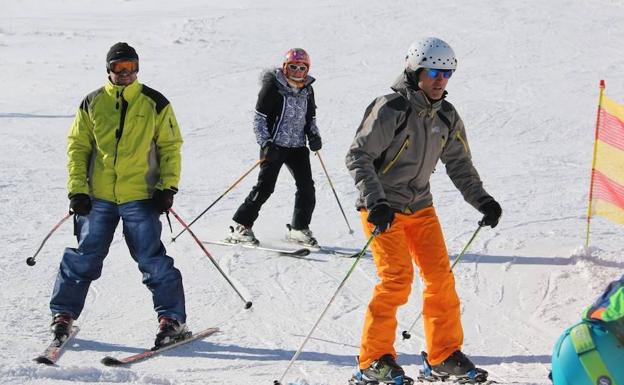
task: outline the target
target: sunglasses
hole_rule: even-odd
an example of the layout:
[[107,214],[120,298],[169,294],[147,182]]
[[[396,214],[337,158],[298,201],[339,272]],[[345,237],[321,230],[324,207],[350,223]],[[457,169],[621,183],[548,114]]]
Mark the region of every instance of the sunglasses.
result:
[[289,64],[288,67],[290,70],[295,71],[305,71],[307,70],[307,66],[305,65],[303,65]]
[[116,74],[119,74],[125,71],[132,74],[137,73],[139,69],[138,61],[134,60],[121,60],[110,63],[109,66],[110,71]]
[[441,73],[445,79],[446,77],[447,79],[451,77],[453,73],[453,70],[449,69],[445,70],[441,69],[426,69],[426,72],[429,78],[435,78]]

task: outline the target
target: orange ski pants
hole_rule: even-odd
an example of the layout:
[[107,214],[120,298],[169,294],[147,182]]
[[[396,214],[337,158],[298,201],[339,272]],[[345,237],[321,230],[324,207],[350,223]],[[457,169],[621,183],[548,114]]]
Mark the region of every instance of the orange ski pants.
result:
[[[377,236],[371,244],[372,253],[380,282],[376,285],[366,313],[360,349],[360,368],[368,368],[373,361],[388,353],[397,357],[394,347],[397,325],[396,314],[399,306],[407,303],[414,277],[413,260],[419,268],[424,284],[422,308],[426,343],[429,361],[434,365],[440,363],[456,350],[460,349],[463,342],[463,332],[460,316],[460,302],[455,289],[454,277],[450,267],[449,258],[440,224],[434,208],[428,207],[410,215],[397,213],[390,229]],[[367,222],[368,211],[361,210],[361,219],[366,237],[370,237],[374,226]],[[413,312],[413,318],[417,317],[418,312]]]

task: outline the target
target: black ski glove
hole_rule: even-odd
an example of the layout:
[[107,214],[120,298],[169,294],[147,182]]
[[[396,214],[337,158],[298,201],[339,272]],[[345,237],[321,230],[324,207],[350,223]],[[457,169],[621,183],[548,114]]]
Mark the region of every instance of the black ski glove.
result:
[[311,151],[315,152],[320,150],[322,146],[322,141],[320,136],[318,135],[313,134],[308,136],[308,145]]
[[390,228],[394,219],[395,215],[394,211],[387,202],[383,202],[375,205],[369,212],[367,220],[370,224],[371,223],[376,226],[380,232],[384,232]]
[[272,162],[276,160],[279,156],[279,146],[273,144],[272,140],[267,140],[261,147],[260,153],[260,157],[265,159],[265,162]]
[[163,213],[167,212],[171,208],[173,204],[174,196],[177,191],[171,189],[167,189],[161,190],[155,189],[153,195],[152,200],[154,205],[158,211],[158,212]]
[[482,226],[489,226],[492,228],[496,227],[502,214],[502,209],[498,202],[491,198],[480,205],[478,210],[485,215],[480,222]]
[[79,193],[74,195],[70,196],[70,210],[74,212],[76,215],[87,216],[91,210],[92,206],[91,199],[89,195],[83,193]]

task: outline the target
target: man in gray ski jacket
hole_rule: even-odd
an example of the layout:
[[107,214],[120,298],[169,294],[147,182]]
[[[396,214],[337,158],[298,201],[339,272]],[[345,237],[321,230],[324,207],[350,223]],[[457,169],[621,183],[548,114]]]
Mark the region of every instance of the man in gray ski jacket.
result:
[[393,346],[397,326],[396,313],[399,306],[407,302],[413,280],[413,261],[419,266],[425,285],[423,295],[423,319],[429,361],[437,374],[464,377],[476,374],[474,364],[460,351],[463,340],[463,331],[460,318],[460,303],[454,285],[454,279],[441,227],[434,208],[429,179],[439,159],[445,164],[447,173],[466,201],[484,214],[481,225],[495,227],[502,213],[500,206],[485,190],[472,162],[464,125],[453,105],[445,100],[447,84],[457,65],[454,51],[443,41],[436,38],[427,38],[410,45],[406,60],[406,69],[391,87],[394,93],[376,98],[367,109],[346,157],[346,164],[359,191],[357,203],[366,236],[370,237],[375,227],[381,232],[370,245],[381,281],[376,287],[366,314],[360,350],[360,372],[354,376],[367,381],[389,381],[405,374],[396,361],[397,355]]

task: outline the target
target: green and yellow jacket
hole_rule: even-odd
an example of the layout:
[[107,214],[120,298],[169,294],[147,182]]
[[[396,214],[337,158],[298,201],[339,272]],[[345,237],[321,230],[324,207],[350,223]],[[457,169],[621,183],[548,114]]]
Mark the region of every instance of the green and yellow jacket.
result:
[[180,149],[183,142],[178,124],[169,101],[159,92],[136,81],[126,86],[113,85],[109,80],[105,86],[87,95],[81,104],[68,135],[68,185],[69,197],[81,193],[88,194],[95,198],[122,204],[127,202],[152,198],[154,189],[170,189],[177,191],[181,168],[181,160]]

